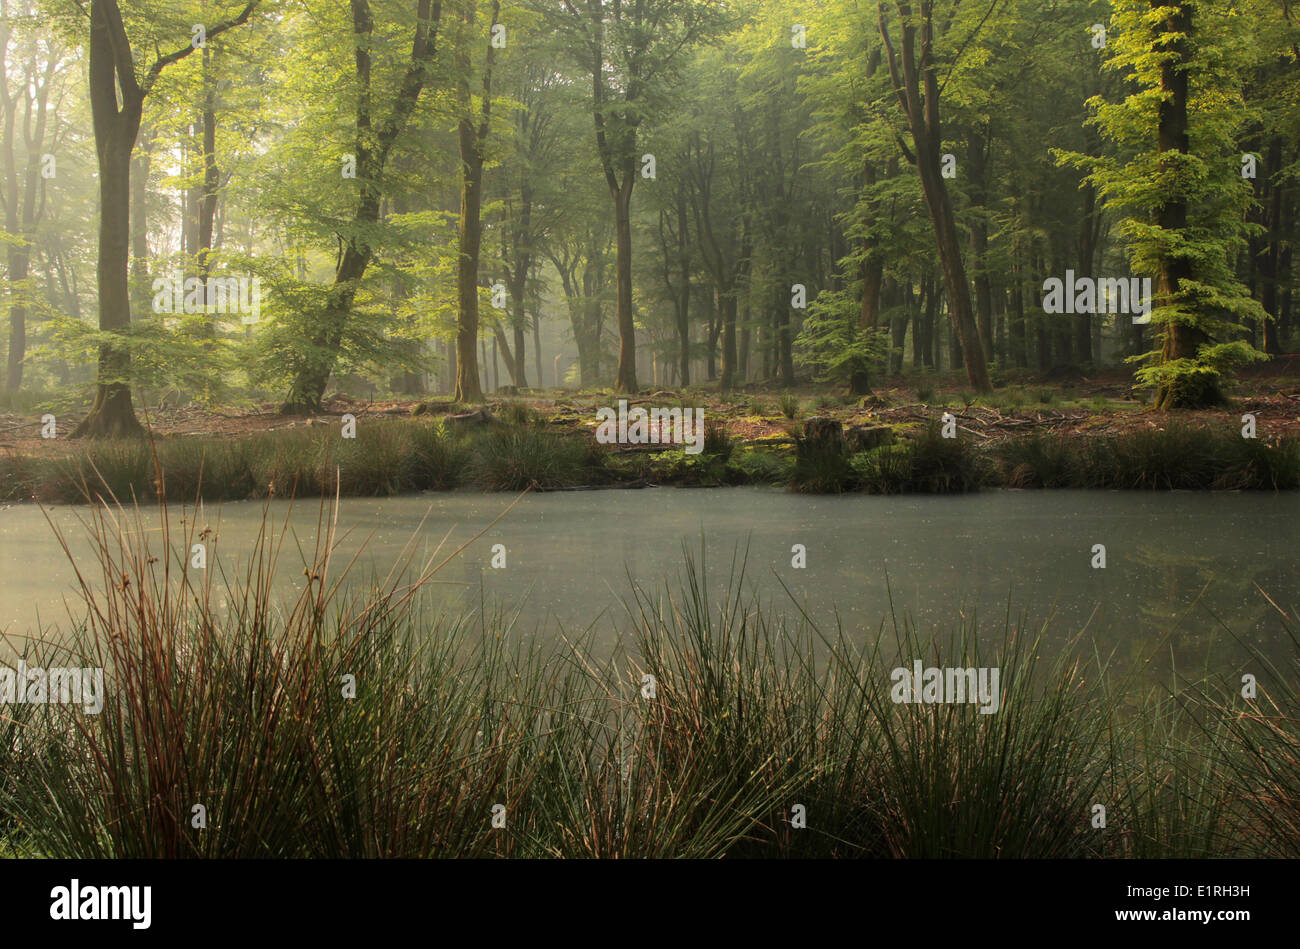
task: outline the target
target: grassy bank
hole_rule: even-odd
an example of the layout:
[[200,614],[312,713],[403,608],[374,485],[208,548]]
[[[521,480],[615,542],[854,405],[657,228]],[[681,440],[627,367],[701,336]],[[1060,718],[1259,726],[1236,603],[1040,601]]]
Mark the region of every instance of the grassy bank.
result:
[[[384,584],[344,595],[341,565],[330,561],[330,530],[302,566],[308,581],[294,601],[273,601],[270,580],[282,537],[267,524],[242,575],[185,569],[191,526],[147,532],[132,514],[94,507],[89,523],[98,557],[78,565],[86,623],[67,650],[35,649],[29,664],[103,666],[109,683],[104,711],[90,716],[71,706],[4,705],[0,726],[0,835],[13,852],[54,857],[665,856],[1036,857],[1300,855],[1300,643],[1291,669],[1264,670],[1258,699],[1242,699],[1233,680],[1200,683],[1171,696],[1111,675],[1084,642],[1049,660],[1036,636],[1014,625],[921,632],[902,622],[881,637],[812,628],[799,614],[750,602],[739,581],[722,593],[708,590],[689,557],[680,585],[628,592],[628,647],[600,661],[577,640],[549,645],[513,638],[504,618],[431,615],[420,592],[446,560],[400,564]],[[931,665],[998,667],[1002,702],[994,715],[965,704],[896,704],[889,670],[916,657]],[[1092,826],[1097,804],[1106,807],[1106,828]],[[808,826],[794,826],[799,804]]]
[[1025,435],[985,444],[963,432],[944,439],[937,423],[890,430],[890,442],[858,452],[851,437],[809,438],[795,425],[791,437],[746,442],[710,425],[700,454],[690,454],[680,447],[628,450],[597,444],[590,431],[555,427],[525,409],[491,425],[463,430],[445,420],[383,420],[360,425],[355,438],[342,438],[336,424],[324,424],[234,438],[171,436],[150,441],[53,442],[39,450],[0,454],[0,500],[74,504],[94,497],[147,500],[156,498],[222,500],[311,495],[386,496],[459,488],[499,491],[647,485],[709,486],[743,484],[781,485],[802,492],[940,493],[969,491],[984,487],[1288,490],[1300,487],[1300,437],[1244,438],[1234,429],[1178,424],[1106,435]]

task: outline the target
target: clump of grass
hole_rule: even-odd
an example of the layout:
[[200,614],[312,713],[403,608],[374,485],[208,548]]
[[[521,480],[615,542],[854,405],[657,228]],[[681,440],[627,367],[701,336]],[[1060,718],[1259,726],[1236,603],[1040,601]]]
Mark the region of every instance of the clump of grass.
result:
[[333,460],[337,467],[339,493],[350,496],[391,496],[414,490],[413,467],[416,459],[409,439],[410,431],[406,426],[369,425],[359,427],[355,439],[341,439],[335,449]]
[[[668,787],[710,787],[710,798],[725,805],[711,812],[688,811],[681,833],[690,841],[702,833],[718,847],[730,836],[738,838],[726,852],[731,856],[860,857],[1076,857],[1097,854],[1102,846],[1085,818],[1113,767],[1109,705],[1073,659],[1042,660],[1042,640],[1005,625],[1000,646],[982,651],[973,621],[966,621],[943,642],[924,641],[909,623],[895,629],[896,656],[887,655],[879,643],[864,649],[841,628],[821,631],[807,620],[788,627],[733,585],[715,602],[688,551],[681,597],[637,593],[634,614],[640,668],[661,684],[655,702],[645,704],[646,746],[654,748]],[[995,666],[1000,672],[1000,708],[989,716],[968,704],[897,704],[890,668],[924,657],[927,663],[961,667]],[[792,802],[818,818],[804,830],[791,829]]]
[[469,474],[477,485],[488,490],[522,490],[529,487],[542,488],[570,487],[589,483],[601,474],[603,456],[585,438],[559,435],[533,428],[509,428],[485,432],[474,444]]
[[992,450],[992,460],[1001,483],[1015,487],[1144,489],[1151,490],[1282,490],[1300,487],[1300,438],[1242,439],[1235,430],[1174,424],[1161,429],[1144,429],[1113,436],[1074,436],[1035,435],[1004,441]]
[[447,490],[460,486],[465,478],[470,455],[465,440],[447,429],[446,425],[420,426],[410,433],[410,448],[412,455],[409,473],[414,490]]
[[917,401],[924,404],[930,404],[934,398],[935,390],[933,384],[926,384],[924,385],[918,385],[916,392]]
[[712,421],[706,421],[702,449],[703,454],[714,456],[725,462],[730,459],[735,448],[735,444],[725,426]]
[[249,443],[239,440],[183,439],[158,443],[158,456],[167,495],[180,500],[234,500],[248,498],[255,490],[255,479],[249,462]]
[[1041,638],[1005,622],[992,648],[981,648],[974,621],[966,621],[944,640],[924,641],[909,624],[896,634],[900,660],[927,658],[927,665],[967,668],[987,667],[999,670],[1000,706],[987,716],[971,704],[900,704],[879,685],[864,689],[864,699],[883,736],[879,743],[880,771],[876,789],[885,856],[920,858],[980,857],[1055,858],[1096,855],[1099,841],[1085,818],[1110,772],[1113,749],[1107,747],[1111,708],[1069,648],[1057,659],[1044,661]]
[[1294,487],[1300,484],[1300,442],[1294,439],[1271,441],[1242,439],[1236,429],[1172,424],[1162,429],[1141,429],[1119,436],[1082,443],[1081,447],[1088,449],[1088,480],[1098,486],[1131,489],[1272,489]]
[[337,430],[314,427],[259,434],[250,439],[250,468],[254,480],[256,497],[320,496],[329,492],[335,485],[334,467],[331,463],[331,449],[337,449],[340,439]]
[[11,451],[0,455],[0,501],[10,501],[29,500],[35,496],[42,481],[46,476],[47,464],[35,458],[21,456]]
[[541,415],[526,403],[521,401],[508,401],[501,408],[499,412],[500,419],[508,424],[520,426],[539,425],[543,421]]
[[778,399],[778,405],[783,416],[789,420],[793,420],[798,416],[800,409],[800,399],[793,393],[781,393]]
[[931,423],[911,439],[855,455],[851,463],[859,485],[869,493],[891,494],[900,493],[959,493],[977,490],[987,477],[986,466],[983,459],[966,438],[943,438],[939,424]]
[[1050,435],[1035,435],[1009,440],[997,446],[993,450],[994,463],[1000,467],[1002,484],[1010,487],[1029,488],[1046,488],[1065,487],[1077,484],[1080,476],[1078,451],[1067,437]]
[[850,464],[842,437],[813,437],[803,433],[795,433],[795,458],[789,487],[795,492],[815,494],[840,493],[854,489],[856,481],[854,470]]
[[1042,405],[1050,405],[1056,402],[1057,396],[1056,390],[1049,388],[1044,388],[1038,390],[1035,396],[1036,401]]
[[1214,718],[1223,723],[1222,741],[1225,753],[1215,761],[1215,778],[1221,786],[1231,790],[1250,840],[1266,856],[1288,859],[1300,858],[1300,618],[1269,600],[1289,641],[1296,647],[1288,662],[1281,668],[1256,651],[1255,657],[1262,672],[1257,678],[1256,695],[1244,698],[1241,681],[1231,681],[1222,689],[1206,693],[1206,702]]
[[821,393],[816,400],[816,405],[819,411],[827,412],[842,405],[841,400],[827,393]]
[[[457,627],[441,624],[445,637],[416,637],[424,625],[412,612],[413,592],[437,570],[428,564],[411,573],[409,560],[365,596],[342,594],[344,577],[332,570],[333,524],[318,523],[318,547],[304,560],[302,591],[281,608],[269,593],[281,545],[265,519],[245,573],[214,579],[216,561],[200,576],[184,567],[195,525],[174,532],[165,508],[160,509],[163,543],[151,540],[142,515],[96,507],[89,524],[96,557],[90,570],[74,559],[87,618],[72,646],[80,664],[105,669],[108,699],[99,715],[88,716],[74,706],[48,706],[50,721],[25,762],[26,776],[5,800],[22,822],[25,843],[44,856],[89,858],[262,857],[489,855],[499,846],[481,816],[478,781],[491,797],[512,803],[527,785],[529,762],[511,751],[536,711],[495,701],[493,690],[514,680],[491,636],[462,653]],[[207,828],[193,827],[196,804],[206,811]]]
[[40,500],[69,503],[100,499],[151,497],[156,489],[155,474],[150,445],[137,439],[109,439],[92,443],[78,453],[55,459],[47,470],[51,475],[37,484],[37,495]]
[[1130,751],[1126,756],[1127,778],[1107,790],[1112,803],[1107,818],[1121,826],[1119,832],[1109,836],[1105,855],[1132,858],[1197,858],[1247,855],[1252,845],[1234,831],[1235,816],[1226,785],[1217,779],[1216,771],[1223,757],[1223,723],[1206,718],[1203,710],[1172,695],[1147,694],[1119,726],[1119,743]]

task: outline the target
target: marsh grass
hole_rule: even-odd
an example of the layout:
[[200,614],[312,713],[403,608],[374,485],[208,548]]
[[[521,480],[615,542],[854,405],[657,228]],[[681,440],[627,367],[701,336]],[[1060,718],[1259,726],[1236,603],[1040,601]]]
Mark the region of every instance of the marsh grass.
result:
[[1244,439],[1234,427],[1223,429],[1172,424],[1160,429],[1140,429],[1123,435],[1089,436],[1036,435],[1007,441],[994,447],[991,454],[995,481],[1013,487],[1056,487],[1140,490],[1288,490],[1300,487],[1300,438]]
[[[285,547],[293,532],[265,516],[257,540],[228,571],[214,538],[160,504],[154,528],[137,507],[98,503],[83,518],[94,556],[78,559],[60,538],[78,579],[83,618],[63,645],[44,639],[30,658],[105,668],[109,695],[99,716],[69,706],[5,706],[0,721],[0,828],[9,851],[72,858],[169,857],[692,856],[1042,857],[1295,854],[1298,726],[1294,670],[1277,670],[1259,700],[1213,699],[1191,688],[1164,697],[1113,677],[1080,636],[1050,656],[1028,622],[967,616],[937,635],[891,617],[872,635],[815,625],[791,593],[783,609],[745,592],[746,562],[738,552],[721,593],[710,591],[704,562],[685,549],[682,575],[659,590],[630,585],[624,646],[603,654],[592,648],[594,627],[547,642],[521,635],[502,613],[431,613],[426,593],[466,545],[414,561],[414,539],[389,572],[366,586],[349,579],[357,560],[338,562],[337,503],[321,501],[313,547]],[[994,715],[967,704],[896,704],[889,670],[915,659],[930,665],[999,667],[1001,704]],[[303,578],[296,592],[274,593],[277,564],[301,561]],[[214,544],[206,571],[187,566],[196,539]],[[1090,826],[1091,806],[1107,802],[1111,821],[1105,832]],[[495,804],[506,807],[506,827],[490,825]],[[807,828],[791,825],[795,804],[806,808]],[[206,807],[207,827],[194,827],[194,805]]]
[[837,445],[797,444],[793,464],[732,464],[744,449],[715,419],[706,422],[704,460],[687,465],[668,447],[653,459],[622,459],[596,448],[587,435],[555,430],[523,402],[506,406],[516,423],[469,431],[451,430],[443,419],[361,421],[354,439],[342,439],[335,425],[315,425],[257,434],[240,440],[184,437],[86,442],[48,454],[0,454],[0,500],[81,503],[113,497],[149,501],[163,494],[174,499],[214,501],[297,496],[388,496],[469,486],[495,492],[644,482],[659,471],[672,483],[707,485],[739,483],[784,484],[799,492],[939,493],[972,491],[984,485],[1024,488],[1088,488],[1134,490],[1300,490],[1300,437],[1243,438],[1233,426],[1214,428],[1177,423],[1115,435],[1029,435],[979,447],[965,437],[942,439],[933,423],[893,446],[847,458]]
[[790,489],[799,493],[819,494],[838,493],[853,490],[856,486],[854,474],[842,439],[809,437],[795,433],[795,460],[790,482]]
[[[322,507],[316,549],[306,557],[300,594],[280,603],[269,592],[287,532],[265,520],[244,571],[230,577],[214,558],[206,572],[186,568],[186,553],[197,536],[192,521],[178,531],[162,505],[160,545],[137,510],[96,505],[87,519],[95,554],[89,566],[73,561],[86,613],[69,649],[84,665],[104,668],[111,698],[97,717],[63,706],[49,706],[44,746],[25,755],[22,780],[5,797],[29,847],[48,856],[117,857],[368,856],[449,852],[487,856],[497,844],[477,818],[483,792],[509,805],[528,783],[527,768],[512,769],[515,738],[528,732],[535,705],[502,701],[500,683],[522,681],[540,689],[545,680],[518,666],[494,638],[468,640],[458,622],[443,624],[444,636],[428,641],[415,635],[414,593],[438,570],[433,560],[413,569],[408,555],[382,583],[363,594],[343,592],[350,564],[335,564],[334,513]],[[356,698],[343,697],[344,675],[355,676]],[[207,827],[194,827],[196,804],[206,809]]]
[[914,493],[959,493],[977,490],[987,479],[987,467],[983,458],[965,438],[943,438],[938,423],[932,423],[915,433],[913,437],[866,452],[853,455],[849,462],[856,488],[870,493],[883,494]]
[[469,465],[469,476],[478,487],[495,491],[515,491],[530,488],[556,488],[588,483],[605,478],[604,454],[595,445],[594,441],[581,436],[560,436],[533,427],[499,429],[486,432],[475,441]]
[[1269,599],[1294,650],[1286,663],[1279,667],[1252,647],[1252,667],[1259,669],[1257,697],[1243,697],[1240,680],[1203,691],[1203,701],[1221,730],[1219,745],[1227,750],[1214,761],[1213,779],[1240,809],[1244,830],[1234,834],[1248,846],[1256,844],[1265,856],[1292,859],[1300,857],[1300,618]]

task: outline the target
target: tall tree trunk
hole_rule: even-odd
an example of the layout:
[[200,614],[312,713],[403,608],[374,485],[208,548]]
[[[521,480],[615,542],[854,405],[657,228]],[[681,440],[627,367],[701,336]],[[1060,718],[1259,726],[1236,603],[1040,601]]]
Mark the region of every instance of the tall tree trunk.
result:
[[1012,364],[1018,368],[1027,368],[1026,323],[1024,300],[1024,265],[1018,241],[1014,253],[1014,258],[1011,288],[1011,315],[1009,323],[1010,355]]
[[689,242],[686,187],[678,187],[676,206],[678,267],[682,277],[676,304],[679,385],[684,387],[690,384],[690,326],[689,322],[691,285],[691,260],[689,252]]
[[[1164,22],[1169,39],[1164,48],[1167,54],[1160,67],[1162,97],[1158,104],[1158,152],[1161,157],[1175,153],[1186,154],[1189,149],[1189,78],[1187,70],[1192,56],[1191,46],[1193,29],[1192,6],[1185,0],[1151,0],[1152,10],[1164,8],[1172,10]],[[1204,331],[1193,324],[1172,320],[1166,324],[1160,358],[1163,365],[1177,360],[1194,358],[1208,338]],[[1161,306],[1167,304],[1179,294],[1183,280],[1192,277],[1191,263],[1185,257],[1163,254],[1159,260],[1156,293]],[[1219,401],[1218,391],[1187,392],[1183,387],[1165,384],[1157,392],[1156,407],[1162,410]],[[1156,213],[1157,226],[1166,231],[1182,231],[1187,227],[1188,208],[1185,196],[1166,194]]]
[[975,319],[950,196],[940,170],[942,135],[940,123],[940,90],[936,66],[932,59],[933,31],[932,4],[926,0],[921,3],[919,60],[916,48],[916,23],[908,3],[899,3],[902,39],[901,56],[896,55],[885,16],[884,1],[880,0],[878,7],[879,28],[893,87],[910,128],[916,152],[914,158],[936,239],[944,280],[954,338],[961,351],[969,383],[981,393],[992,390]]
[[[1083,187],[1084,197],[1083,217],[1080,226],[1080,236],[1078,273],[1092,276],[1096,258],[1098,230],[1097,223],[1096,191],[1092,186],[1085,183]],[[1073,349],[1077,361],[1085,364],[1098,362],[1099,354],[1092,353],[1092,322],[1101,317],[1088,313],[1078,313],[1075,320]]]
[[730,389],[736,384],[738,372],[738,357],[736,327],[737,319],[737,302],[733,286],[719,290],[722,320],[722,368],[720,386],[722,390]]
[[[129,234],[130,166],[132,149],[139,130],[145,92],[137,84],[117,0],[92,0],[89,54],[90,95],[98,161],[100,209],[97,263],[97,281],[100,330],[110,336],[99,348],[97,389],[90,413],[75,429],[72,437],[131,436],[144,432],[135,416],[127,380],[130,359],[125,349],[111,342],[112,335],[124,331],[130,322],[129,273]],[[119,83],[123,103],[118,107]]]
[[985,267],[988,239],[988,223],[983,215],[987,202],[989,156],[992,150],[992,136],[987,126],[978,126],[972,131],[968,144],[968,161],[971,184],[970,189],[971,206],[978,210],[970,225],[971,262],[975,295],[977,325],[986,361],[993,359],[992,306],[990,282]]
[[136,312],[145,312],[151,305],[150,263],[151,258],[148,239],[148,216],[147,212],[148,182],[152,163],[153,129],[143,131],[136,149],[132,174],[132,194],[130,218],[132,251],[131,268],[132,304]]
[[611,186],[611,196],[615,206],[616,228],[616,315],[619,334],[619,354],[615,385],[615,391],[626,393],[637,392],[636,349],[632,289],[632,236],[630,214],[631,199],[635,177],[634,170],[630,167],[625,170],[622,182]]
[[1279,311],[1278,306],[1278,276],[1280,249],[1284,233],[1284,224],[1282,220],[1282,203],[1283,185],[1277,178],[1282,168],[1282,143],[1280,137],[1274,137],[1270,143],[1266,163],[1266,181],[1270,190],[1266,214],[1266,238],[1255,261],[1260,279],[1260,302],[1269,317],[1261,321],[1263,340],[1263,350],[1270,355],[1278,355],[1281,351],[1278,338]]
[[351,0],[356,72],[364,94],[358,97],[355,148],[359,192],[352,223],[356,233],[348,240],[339,259],[330,301],[321,313],[310,341],[310,356],[302,361],[296,372],[281,412],[288,415],[320,412],[321,401],[338,356],[359,283],[375,252],[364,236],[379,221],[385,164],[399,135],[405,130],[428,78],[434,56],[441,11],[441,0],[417,0],[417,22],[410,58],[393,101],[392,111],[377,131],[374,127],[370,98],[371,44],[374,26],[367,0]]
[[537,376],[537,384],[543,387],[543,364],[540,329],[541,312],[535,312],[532,324],[535,368]]
[[9,245],[6,275],[11,297],[9,310],[10,328],[5,388],[8,393],[17,392],[22,383],[27,340],[27,320],[29,309],[29,292],[26,286],[38,222],[43,216],[45,193],[40,171],[48,117],[48,95],[60,59],[51,53],[42,74],[37,74],[35,47],[22,90],[25,107],[22,125],[27,158],[20,191],[15,155],[18,95],[10,96],[7,57],[7,49],[10,30],[7,20],[0,30],[0,73],[0,82],[5,104],[4,127],[4,167],[8,182],[6,190],[6,229],[17,241]]
[[[211,272],[214,225],[218,197],[219,175],[215,152],[216,114],[216,80],[213,74],[209,45],[205,45],[202,51],[202,81],[203,85],[202,126],[202,145],[204,174],[198,202],[197,241],[198,278],[205,283],[205,301],[206,297],[206,281]],[[210,324],[210,330],[215,330],[215,326]]]
[[[490,43],[487,48],[481,116],[477,124],[471,112],[470,77],[471,60],[466,41],[457,54],[458,141],[461,166],[461,184],[457,276],[458,308],[457,332],[458,364],[455,399],[460,402],[481,402],[483,395],[474,356],[478,335],[478,277],[481,241],[481,194],[484,157],[482,150],[490,127],[490,89],[492,50]],[[474,22],[473,4],[464,7],[465,23]],[[497,21],[500,3],[493,3],[492,24]]]

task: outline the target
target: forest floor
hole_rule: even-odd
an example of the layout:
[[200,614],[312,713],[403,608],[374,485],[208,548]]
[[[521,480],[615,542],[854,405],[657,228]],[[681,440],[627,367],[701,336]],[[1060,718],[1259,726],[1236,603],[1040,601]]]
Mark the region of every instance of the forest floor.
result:
[[[644,406],[693,405],[703,409],[708,422],[722,427],[737,442],[759,446],[789,443],[792,433],[810,416],[826,416],[849,425],[888,425],[902,431],[935,421],[945,410],[954,413],[959,429],[985,445],[1025,435],[1118,435],[1175,421],[1195,425],[1240,427],[1242,414],[1255,414],[1260,438],[1300,434],[1300,355],[1279,358],[1244,373],[1230,393],[1230,405],[1210,410],[1156,413],[1132,387],[1131,374],[1123,368],[1059,378],[1024,371],[1003,373],[994,393],[978,397],[958,374],[882,378],[869,396],[851,397],[832,387],[808,385],[785,390],[755,382],[720,394],[714,382],[680,389],[645,388],[628,402]],[[195,403],[137,407],[142,421],[159,437],[241,438],[256,434],[330,424],[346,412],[361,420],[451,414],[469,411],[446,396],[364,399],[339,391],[327,396],[324,415],[307,419],[281,416],[273,402],[215,409]],[[616,407],[619,396],[607,389],[574,390],[528,389],[517,395],[488,395],[487,407],[498,412],[510,404],[522,402],[560,431],[594,428],[599,407]],[[25,454],[55,447],[41,436],[41,422],[37,414],[0,413],[0,449]],[[70,411],[57,417],[59,436],[72,431],[84,412]]]

